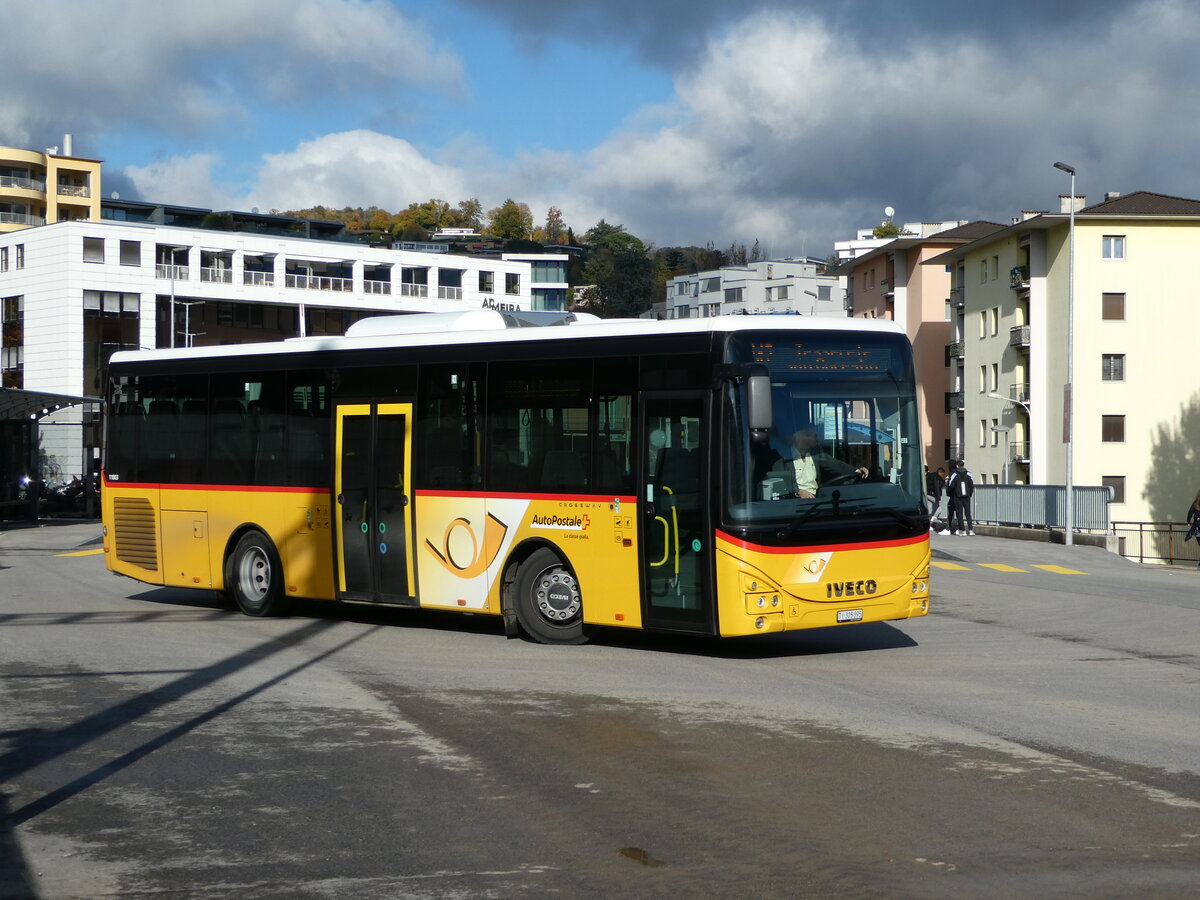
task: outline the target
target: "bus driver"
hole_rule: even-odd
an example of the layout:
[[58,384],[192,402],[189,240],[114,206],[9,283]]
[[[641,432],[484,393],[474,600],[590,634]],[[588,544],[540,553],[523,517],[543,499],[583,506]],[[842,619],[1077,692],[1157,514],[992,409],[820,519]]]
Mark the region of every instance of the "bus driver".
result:
[[780,492],[781,496],[808,499],[814,498],[820,483],[841,476],[856,474],[863,479],[869,475],[869,471],[865,466],[856,468],[829,455],[819,445],[816,428],[812,423],[802,424],[792,435],[790,441],[796,455],[790,459],[780,459],[772,466],[771,475],[784,481]]

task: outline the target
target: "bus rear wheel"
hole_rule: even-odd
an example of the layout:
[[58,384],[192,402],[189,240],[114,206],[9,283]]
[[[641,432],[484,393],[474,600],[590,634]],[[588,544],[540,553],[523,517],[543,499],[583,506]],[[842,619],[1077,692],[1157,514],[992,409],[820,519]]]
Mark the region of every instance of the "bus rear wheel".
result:
[[587,641],[583,631],[582,598],[577,580],[563,560],[553,551],[546,547],[537,550],[520,565],[516,576],[514,604],[518,622],[529,637],[541,643],[552,644],[579,644]]
[[255,617],[276,616],[284,611],[286,600],[283,589],[283,574],[277,551],[268,537],[260,531],[252,530],[241,536],[227,560],[225,576],[226,590],[244,614]]

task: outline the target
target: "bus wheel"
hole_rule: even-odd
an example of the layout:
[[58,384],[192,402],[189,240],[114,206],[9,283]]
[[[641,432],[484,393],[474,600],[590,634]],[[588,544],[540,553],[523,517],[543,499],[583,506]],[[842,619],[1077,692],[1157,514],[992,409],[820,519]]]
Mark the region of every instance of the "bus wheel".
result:
[[261,531],[253,530],[243,535],[236,544],[226,563],[226,589],[242,612],[248,616],[261,617],[276,615],[282,612],[286,601],[283,590],[283,574],[278,555],[271,541]]
[[514,604],[518,620],[524,631],[535,641],[550,644],[580,644],[586,641],[583,631],[582,601],[579,586],[573,574],[555,552],[546,547],[537,550],[519,566],[516,579]]

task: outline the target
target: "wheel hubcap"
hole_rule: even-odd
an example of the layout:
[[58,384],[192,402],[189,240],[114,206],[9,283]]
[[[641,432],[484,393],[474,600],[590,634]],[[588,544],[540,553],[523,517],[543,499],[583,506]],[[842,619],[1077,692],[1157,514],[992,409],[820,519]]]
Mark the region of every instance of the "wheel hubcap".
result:
[[559,623],[568,621],[579,614],[581,607],[581,598],[577,583],[570,574],[560,569],[550,569],[543,573],[536,582],[534,599],[541,615],[550,622]]
[[240,567],[240,582],[244,590],[249,597],[256,601],[265,599],[269,592],[271,583],[271,575],[270,564],[265,554],[259,548],[254,548],[243,556]]

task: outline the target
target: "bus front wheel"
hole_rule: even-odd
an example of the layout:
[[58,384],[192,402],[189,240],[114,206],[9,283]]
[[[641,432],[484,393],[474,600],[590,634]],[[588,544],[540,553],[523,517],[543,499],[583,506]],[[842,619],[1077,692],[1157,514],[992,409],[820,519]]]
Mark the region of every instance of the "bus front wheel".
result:
[[520,565],[516,576],[514,605],[518,621],[528,636],[542,644],[579,644],[587,641],[583,631],[582,599],[578,583],[573,573],[555,552],[546,547],[537,550]]
[[248,616],[261,617],[276,615],[282,612],[286,601],[283,589],[283,574],[278,555],[272,542],[261,531],[253,530],[244,534],[238,541],[226,562],[226,589],[241,611]]

